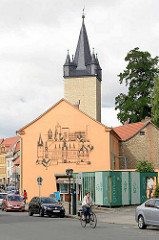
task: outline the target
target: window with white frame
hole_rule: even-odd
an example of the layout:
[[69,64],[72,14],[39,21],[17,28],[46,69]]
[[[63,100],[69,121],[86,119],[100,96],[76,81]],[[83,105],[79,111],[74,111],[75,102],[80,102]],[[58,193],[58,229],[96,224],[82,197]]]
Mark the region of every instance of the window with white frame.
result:
[[68,184],[60,184],[60,193],[68,193]]

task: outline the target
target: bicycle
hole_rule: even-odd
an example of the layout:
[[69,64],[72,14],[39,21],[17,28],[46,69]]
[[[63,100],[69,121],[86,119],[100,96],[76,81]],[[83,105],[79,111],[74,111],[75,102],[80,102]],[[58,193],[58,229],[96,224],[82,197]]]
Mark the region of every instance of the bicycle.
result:
[[86,218],[84,215],[84,214],[83,210],[79,210],[78,216],[79,214],[80,218],[80,222],[82,227],[85,228],[87,224],[90,224],[91,228],[95,228],[97,224],[97,218],[95,214],[95,212],[94,214],[91,210],[91,212],[86,214]]

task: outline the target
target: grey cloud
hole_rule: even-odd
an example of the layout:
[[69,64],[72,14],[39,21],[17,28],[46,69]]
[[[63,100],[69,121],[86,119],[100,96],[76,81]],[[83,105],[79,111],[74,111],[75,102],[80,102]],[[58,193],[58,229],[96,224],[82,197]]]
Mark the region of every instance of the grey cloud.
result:
[[[77,1],[69,0],[0,0],[0,79],[1,83],[0,100],[1,104],[0,111],[0,137],[5,137],[15,135],[15,131],[34,119],[45,111],[63,97],[64,86],[63,77],[63,65],[66,55],[66,50],[70,49],[71,54],[74,54],[82,22],[81,15],[84,4],[86,8],[86,17],[85,21],[91,48],[95,47],[95,50],[98,54],[100,63],[103,70],[102,93],[102,120],[109,125],[108,120],[117,124],[116,115],[113,110],[115,98],[120,92],[126,92],[127,88],[123,85],[119,85],[119,79],[117,75],[122,72],[126,65],[124,59],[127,53],[135,47],[139,46],[141,50],[150,52],[154,56],[159,55],[159,34],[157,30],[159,26],[159,17],[158,12],[159,4],[158,0],[148,1],[150,0],[98,0]],[[111,121],[107,115],[111,116]]]

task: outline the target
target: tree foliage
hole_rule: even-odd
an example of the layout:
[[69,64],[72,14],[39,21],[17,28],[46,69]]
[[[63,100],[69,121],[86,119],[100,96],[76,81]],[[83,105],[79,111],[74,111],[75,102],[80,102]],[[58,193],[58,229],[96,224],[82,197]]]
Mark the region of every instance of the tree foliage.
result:
[[128,85],[128,93],[126,94],[120,93],[115,99],[115,106],[116,104],[115,110],[119,110],[117,117],[122,124],[126,121],[130,123],[141,121],[147,116],[151,116],[151,94],[154,84],[154,78],[158,76],[159,73],[157,65],[158,63],[158,57],[152,58],[149,52],[139,51],[139,48],[135,48],[128,53],[125,59],[126,62],[128,62],[127,66],[123,73],[121,73],[118,75],[120,79],[119,80],[121,85],[124,81],[127,87]]
[[154,195],[155,198],[159,198],[159,184],[156,184],[156,187],[153,195]]
[[138,161],[138,164],[136,166],[136,171],[141,172],[154,172],[155,171],[153,166],[152,163],[151,163],[147,161]]
[[152,93],[152,98],[151,102],[152,108],[152,121],[153,121],[155,125],[159,127],[159,77],[155,79],[154,85],[154,89]]

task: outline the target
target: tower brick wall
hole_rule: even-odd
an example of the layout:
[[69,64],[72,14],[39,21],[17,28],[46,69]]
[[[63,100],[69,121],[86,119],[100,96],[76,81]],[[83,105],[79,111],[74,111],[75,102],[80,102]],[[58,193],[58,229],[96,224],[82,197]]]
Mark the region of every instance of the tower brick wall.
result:
[[65,78],[64,83],[64,98],[74,105],[78,103],[79,101],[79,109],[93,118],[100,122],[101,120],[101,82],[95,77],[93,76],[91,77]]

